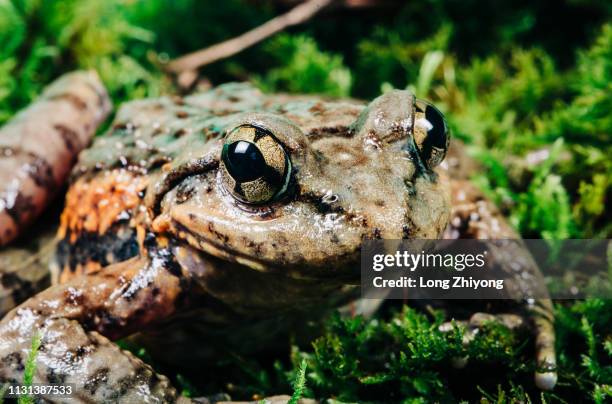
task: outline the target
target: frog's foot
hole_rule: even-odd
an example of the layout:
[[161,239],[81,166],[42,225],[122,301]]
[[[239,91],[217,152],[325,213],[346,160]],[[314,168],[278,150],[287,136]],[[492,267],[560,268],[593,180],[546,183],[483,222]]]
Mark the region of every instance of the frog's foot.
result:
[[109,339],[120,338],[147,327],[172,315],[187,297],[190,283],[188,274],[159,260],[153,263],[144,258],[135,258],[128,261],[110,266],[96,272],[47,289],[11,311],[0,323],[0,382],[21,383],[24,377],[25,364],[34,341],[38,339],[40,344],[35,360],[34,383],[53,383],[73,386],[74,397],[79,401],[92,402],[173,402],[179,400],[178,394],[166,377],[154,373],[153,369],[134,356],[115,345]]
[[[451,332],[456,327],[460,327],[464,329],[463,339],[462,341],[464,346],[469,345],[480,331],[485,324],[493,322],[503,325],[512,331],[519,330],[525,328],[525,322],[522,316],[510,313],[494,314],[479,312],[473,314],[468,321],[460,320],[454,320],[443,323],[439,326],[439,330],[444,333]],[[462,368],[466,366],[468,362],[468,357],[458,357],[453,359],[452,365],[457,368]]]
[[448,332],[453,330],[456,325],[466,327],[466,332],[463,339],[464,344],[469,344],[474,338],[485,324],[493,322],[498,323],[503,325],[512,331],[521,329],[525,327],[525,321],[520,315],[509,313],[493,314],[481,312],[477,312],[472,315],[468,321],[451,321],[443,323],[439,326],[439,330],[443,332]]
[[[530,306],[532,320],[535,329],[537,366],[535,376],[535,383],[541,390],[552,390],[557,383],[556,358],[554,346],[555,336],[551,318],[545,314],[552,312],[545,306],[551,302],[547,301],[539,301]],[[484,325],[492,322],[500,324],[512,331],[517,331],[528,328],[529,323],[522,316],[512,313],[492,314],[479,312],[472,315],[468,321],[452,321],[441,324],[438,329],[443,332],[450,332],[458,326],[464,328],[463,344],[468,345],[476,336]],[[465,367],[468,362],[467,356],[453,359],[453,366],[460,368]]]
[[[177,399],[177,394],[166,377],[156,374],[153,369],[127,351],[123,351],[116,345],[98,333],[85,331],[77,321],[61,318],[46,320],[37,326],[37,336],[24,339],[14,338],[0,347],[0,357],[2,361],[0,368],[0,380],[4,383],[21,383],[23,379],[23,369],[32,346],[32,338],[39,338],[40,344],[36,357],[34,383],[57,384],[61,386],[73,386],[73,398],[80,402],[141,402],[146,398],[156,398],[162,402],[170,402]],[[36,314],[24,308],[11,322],[2,324],[1,332],[3,337],[15,335],[21,327],[26,328],[27,324],[16,324],[18,320],[23,323],[27,317],[36,318]]]

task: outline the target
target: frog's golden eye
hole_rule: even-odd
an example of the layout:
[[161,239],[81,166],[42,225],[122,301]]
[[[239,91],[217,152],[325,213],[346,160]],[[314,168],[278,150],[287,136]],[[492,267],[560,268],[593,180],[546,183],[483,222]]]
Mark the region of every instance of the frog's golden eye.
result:
[[291,173],[291,162],[283,147],[270,131],[253,125],[243,125],[237,127],[228,133],[225,139],[221,155],[221,162],[222,178],[225,188],[237,199],[248,204],[262,204],[282,197],[287,190]]
[[438,109],[428,102],[421,100],[417,100],[416,103],[414,129],[414,139],[420,155],[427,167],[432,168],[441,163],[445,156],[450,142],[450,135],[449,130],[443,115]]

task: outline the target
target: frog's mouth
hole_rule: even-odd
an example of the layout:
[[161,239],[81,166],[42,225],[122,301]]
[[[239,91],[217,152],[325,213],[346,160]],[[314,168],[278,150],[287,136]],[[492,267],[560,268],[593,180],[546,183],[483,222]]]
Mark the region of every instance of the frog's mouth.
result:
[[186,242],[191,246],[205,253],[229,262],[235,262],[241,265],[263,272],[268,272],[275,269],[273,266],[244,253],[234,250],[214,241],[193,233],[183,225],[173,220],[172,221],[173,232],[179,239]]
[[201,255],[208,256],[264,273],[276,273],[296,279],[315,280],[333,279],[346,284],[357,284],[359,280],[359,271],[353,271],[356,265],[358,268],[359,249],[353,252],[355,264],[343,266],[353,269],[329,271],[329,267],[323,268],[307,268],[303,265],[288,265],[261,259],[245,252],[227,246],[222,243],[200,235],[188,229],[185,225],[174,219],[162,214],[154,221],[154,227],[158,229],[162,228],[168,233],[172,234],[174,239],[179,241],[198,251]]

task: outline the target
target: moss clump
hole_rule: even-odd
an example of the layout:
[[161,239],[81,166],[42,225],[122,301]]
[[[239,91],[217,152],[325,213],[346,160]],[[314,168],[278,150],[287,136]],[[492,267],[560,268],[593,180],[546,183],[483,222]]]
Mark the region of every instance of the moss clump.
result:
[[[398,402],[415,403],[438,402],[475,402],[494,403],[517,402],[583,402],[586,396],[595,402],[607,402],[611,397],[612,373],[612,333],[610,329],[612,302],[608,300],[594,299],[569,305],[556,305],[559,383],[553,392],[541,392],[535,387],[533,376],[536,366],[532,342],[529,333],[515,333],[496,323],[487,323],[467,346],[462,343],[464,331],[459,325],[450,332],[440,332],[438,326],[446,320],[443,311],[423,311],[405,306],[391,309],[372,319],[342,317],[336,314],[326,321],[323,334],[308,346],[292,346],[289,363],[286,357],[232,360],[217,368],[226,378],[206,387],[208,392],[227,389],[229,380],[234,398],[249,398],[295,391],[292,382],[304,379],[303,396],[340,402]],[[463,369],[452,366],[466,358],[468,363]]]
[[[561,398],[569,402],[577,402],[588,396],[601,403],[609,399],[612,380],[611,349],[612,334],[608,325],[611,320],[612,304],[609,300],[594,299],[569,306],[556,305],[559,361],[559,385],[553,393],[542,393],[533,386],[534,357],[528,336],[516,334],[497,324],[487,324],[466,348],[461,344],[462,332],[442,333],[437,329],[444,317],[437,311],[427,316],[413,309],[405,308],[385,320],[343,319],[335,317],[330,321],[325,334],[314,342],[312,351],[295,351],[293,355],[294,364],[303,359],[308,360],[307,386],[311,397],[332,397],[341,401],[358,402],[458,402],[462,400],[492,402],[554,402]],[[453,369],[452,364],[455,358],[470,357],[465,369]]]

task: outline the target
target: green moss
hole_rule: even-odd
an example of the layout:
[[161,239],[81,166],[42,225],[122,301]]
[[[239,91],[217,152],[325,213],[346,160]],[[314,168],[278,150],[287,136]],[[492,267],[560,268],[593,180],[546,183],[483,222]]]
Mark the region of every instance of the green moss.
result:
[[[36,371],[36,360],[41,343],[40,336],[38,333],[35,333],[32,339],[31,344],[30,350],[28,354],[25,365],[23,382],[23,386],[32,386],[34,375]],[[19,396],[18,401],[19,404],[30,404],[34,403],[34,397],[27,395],[22,395],[24,396]]]
[[310,36],[293,36],[281,34],[266,45],[266,51],[270,54],[271,64],[278,63],[280,67],[273,68],[267,71],[265,75],[256,79],[256,83],[263,89],[269,92],[281,90],[299,93],[322,93],[332,96],[341,97],[349,95],[352,80],[350,70],[343,65],[341,56],[324,52],[319,49],[316,43]]
[[[612,332],[609,326],[612,314],[612,302],[608,300],[594,299],[589,301],[555,305],[556,319],[559,383],[554,392],[541,392],[534,386],[533,375],[536,365],[531,339],[528,333],[513,332],[498,324],[487,323],[467,346],[462,344],[464,330],[459,325],[452,332],[442,333],[437,327],[447,319],[442,311],[422,311],[406,307],[395,309],[371,319],[333,316],[327,321],[322,335],[313,341],[311,346],[293,347],[290,364],[282,356],[272,370],[263,358],[249,361],[246,367],[238,362],[233,362],[232,385],[241,384],[241,389],[233,391],[234,398],[248,398],[297,391],[290,385],[296,380],[305,380],[303,396],[342,402],[477,402],[494,403],[517,402],[582,402],[586,396],[597,402],[607,402],[612,382]],[[453,365],[461,358],[468,358],[466,367],[456,369]],[[253,369],[266,373],[266,377],[252,378]],[[224,386],[225,381],[219,381],[218,389]]]
[[307,363],[304,359],[298,368],[297,373],[295,379],[293,383],[293,393],[288,403],[291,404],[297,404],[302,396],[304,392],[306,385],[306,377]]

